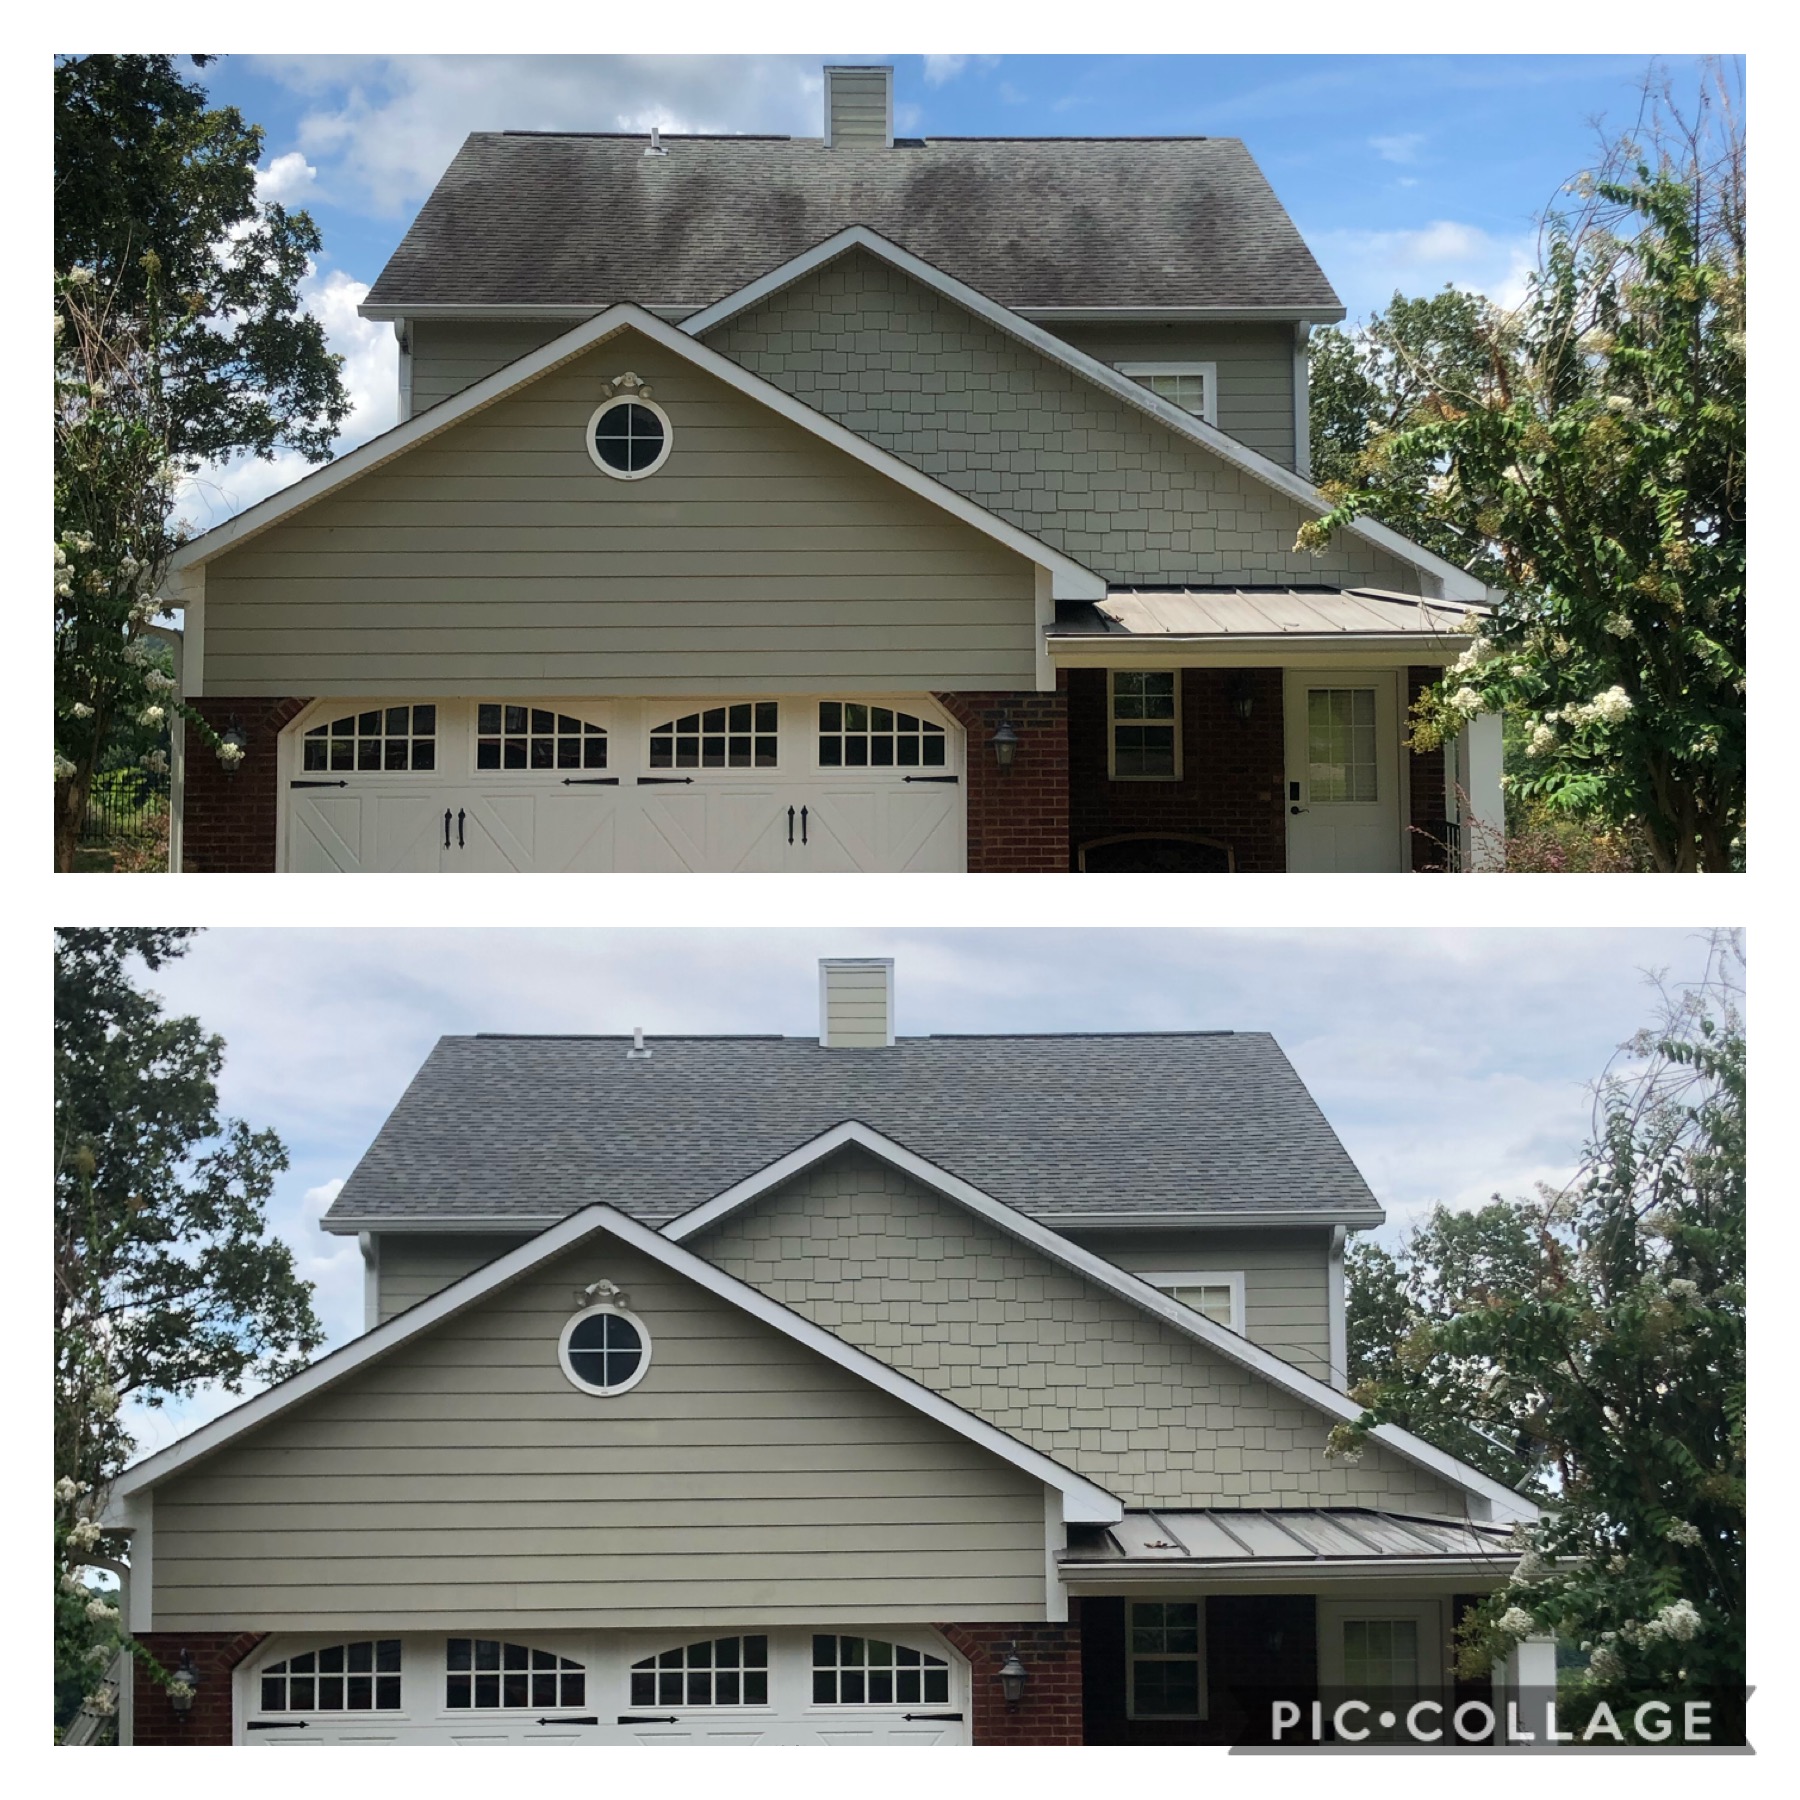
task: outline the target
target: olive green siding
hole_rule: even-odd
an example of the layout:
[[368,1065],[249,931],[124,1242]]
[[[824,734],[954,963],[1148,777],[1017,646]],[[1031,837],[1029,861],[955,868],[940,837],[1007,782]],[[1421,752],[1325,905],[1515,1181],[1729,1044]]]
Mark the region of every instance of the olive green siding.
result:
[[1130,1272],[1175,1271],[1241,1272],[1244,1277],[1245,1335],[1318,1379],[1329,1380],[1329,1232],[1323,1229],[1257,1231],[1204,1230],[1107,1232],[1086,1231],[1067,1234],[1095,1253]]
[[412,409],[414,416],[450,397],[569,330],[574,322],[566,317],[533,321],[497,321],[493,322],[416,320],[408,323],[412,362]]
[[427,1298],[527,1240],[529,1234],[442,1234],[390,1233],[379,1236],[377,1248],[378,1324]]
[[[452,1628],[1026,1619],[1044,1616],[1044,1488],[939,1424],[661,1266],[601,1236],[234,1443],[155,1493],[154,1629],[161,1631]],[[604,1276],[624,1287],[654,1341],[649,1373],[628,1393],[604,1399],[579,1392],[560,1373],[556,1346],[576,1289]]]
[[1239,441],[1287,467],[1294,468],[1294,327],[1290,324],[1184,322],[1177,324],[1144,323],[1128,325],[1048,323],[1045,328],[1104,364],[1201,362],[1216,365],[1216,425]]
[[[397,697],[950,691],[1029,688],[1035,684],[1035,565],[640,335],[625,331],[230,550],[206,565],[206,691],[237,696],[389,694]],[[609,479],[586,454],[586,427],[606,381],[629,370],[646,380],[673,421],[673,450],[659,473],[635,483]]]
[[1292,548],[1304,514],[1294,501],[860,249],[838,259],[709,332],[708,344],[1116,583],[1264,584],[1278,581],[1370,586],[1419,593],[1419,571],[1358,538],[1343,533],[1321,557]]
[[1134,1507],[1374,1505],[1431,1512],[1462,1511],[1463,1497],[1386,1449],[1371,1444],[1355,1467],[1325,1458],[1328,1418],[1140,1309],[1057,1264],[863,1152],[847,1150],[745,1208],[694,1241],[700,1254],[1104,1486]]

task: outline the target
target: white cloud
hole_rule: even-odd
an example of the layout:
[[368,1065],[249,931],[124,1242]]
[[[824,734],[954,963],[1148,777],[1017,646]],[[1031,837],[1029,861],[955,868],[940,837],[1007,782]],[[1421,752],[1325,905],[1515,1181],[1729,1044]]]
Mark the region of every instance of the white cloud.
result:
[[317,187],[317,169],[307,162],[303,154],[295,151],[278,156],[266,169],[258,171],[255,178],[256,200],[262,204],[277,204],[290,208]]
[[1381,159],[1398,164],[1409,164],[1418,161],[1417,152],[1426,140],[1423,133],[1405,133],[1396,135],[1372,137],[1367,141]]
[[927,84],[934,87],[940,86],[961,74],[969,62],[969,57],[960,55],[927,55],[924,59],[924,71]]
[[1448,284],[1482,294],[1499,306],[1512,307],[1524,297],[1528,275],[1536,267],[1537,245],[1535,234],[1499,236],[1478,226],[1451,220],[1434,220],[1416,229],[1360,230],[1341,228],[1306,231],[1307,241],[1355,320],[1387,306],[1396,290],[1411,297],[1432,294]]

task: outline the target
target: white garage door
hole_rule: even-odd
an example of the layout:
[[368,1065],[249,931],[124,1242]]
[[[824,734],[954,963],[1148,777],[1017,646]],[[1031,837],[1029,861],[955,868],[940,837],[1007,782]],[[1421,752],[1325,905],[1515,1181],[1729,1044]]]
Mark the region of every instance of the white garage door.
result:
[[297,872],[955,872],[967,861],[961,731],[923,696],[893,698],[628,701],[317,702],[290,728],[282,743],[284,867]]
[[930,1630],[873,1628],[858,1632],[776,1629],[725,1634],[554,1632],[518,1639],[433,1634],[273,1640],[237,1675],[239,1742],[285,1748],[351,1744],[511,1746],[555,1745],[925,1747],[968,1743],[968,1665]]

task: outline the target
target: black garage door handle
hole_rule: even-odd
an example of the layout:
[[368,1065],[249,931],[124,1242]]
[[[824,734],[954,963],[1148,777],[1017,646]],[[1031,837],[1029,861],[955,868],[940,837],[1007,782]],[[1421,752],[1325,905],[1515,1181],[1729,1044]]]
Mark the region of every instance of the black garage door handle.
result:
[[450,809],[446,808],[444,815],[444,834],[443,847],[447,849],[450,845],[450,833],[452,814]]

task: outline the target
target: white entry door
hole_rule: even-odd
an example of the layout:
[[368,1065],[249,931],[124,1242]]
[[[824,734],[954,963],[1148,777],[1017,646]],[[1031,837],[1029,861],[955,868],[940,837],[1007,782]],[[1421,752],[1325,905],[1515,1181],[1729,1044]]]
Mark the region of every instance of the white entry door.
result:
[[282,741],[285,868],[301,872],[749,872],[753,873],[954,872],[967,864],[962,732],[921,696],[888,701],[799,697],[752,700],[319,702],[300,718]]
[[1394,671],[1347,674],[1289,670],[1285,678],[1284,707],[1286,754],[1287,865],[1289,872],[1393,872],[1406,867],[1402,830],[1403,761],[1398,730],[1398,674]]

